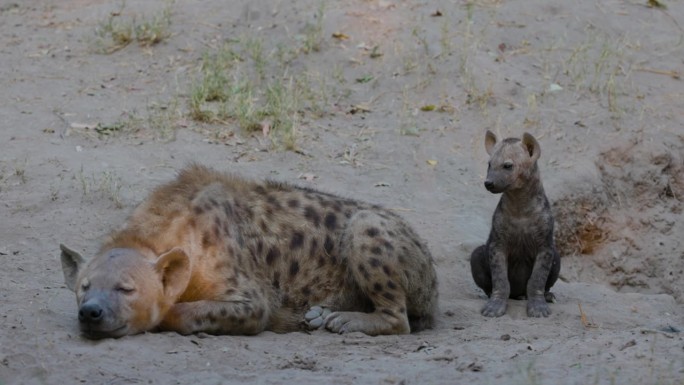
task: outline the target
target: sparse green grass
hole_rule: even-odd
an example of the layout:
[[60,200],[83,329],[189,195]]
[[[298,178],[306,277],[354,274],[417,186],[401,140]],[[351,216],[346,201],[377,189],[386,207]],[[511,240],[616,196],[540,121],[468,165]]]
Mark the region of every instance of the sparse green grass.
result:
[[115,173],[110,171],[103,171],[98,175],[92,174],[89,176],[85,174],[82,167],[76,177],[76,178],[81,188],[83,198],[102,198],[107,199],[113,203],[117,209],[123,208],[123,204],[121,200],[122,178]]
[[[302,120],[308,116],[315,117],[323,116],[334,98],[342,96],[328,79],[335,78],[339,84],[344,83],[344,70],[339,66],[323,72],[309,71],[300,64],[295,67],[291,64],[298,55],[319,51],[323,41],[323,22],[325,15],[325,2],[321,1],[313,24],[307,25],[302,36],[297,36],[295,40],[269,41],[258,35],[245,36],[205,52],[190,86],[188,101],[188,116],[197,122],[220,125],[219,130],[228,125],[235,124],[244,132],[258,132],[269,137],[274,145],[289,150],[296,150]],[[223,136],[216,132],[217,137]]]
[[110,14],[106,21],[101,22],[96,30],[96,49],[99,53],[108,54],[112,53],[124,48],[135,41],[142,46],[151,46],[161,42],[170,36],[171,14],[173,2],[171,0],[166,7],[159,13],[148,17],[143,16],[140,21],[135,17],[124,17],[123,12],[125,8],[125,2],[122,2],[119,10]]
[[323,23],[325,15],[326,3],[325,1],[320,1],[315,17],[315,22],[307,24],[304,29],[304,33],[302,41],[303,44],[301,49],[303,53],[308,54],[314,52],[318,52],[322,49],[322,45],[324,41],[323,30]]
[[625,59],[626,53],[633,44],[624,36],[617,38],[600,31],[591,31],[586,41],[571,49],[570,54],[565,58],[561,59],[562,67],[562,75],[566,77],[567,87],[579,93],[586,92],[596,95],[603,100],[614,118],[621,116],[625,108],[619,104],[619,96],[628,92],[625,81],[631,72],[631,68]]

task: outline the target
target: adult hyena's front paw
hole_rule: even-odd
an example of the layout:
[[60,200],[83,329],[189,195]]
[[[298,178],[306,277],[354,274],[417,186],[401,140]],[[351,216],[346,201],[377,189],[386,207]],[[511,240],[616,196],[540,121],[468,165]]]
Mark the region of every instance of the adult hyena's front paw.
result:
[[355,312],[334,312],[325,319],[325,328],[332,332],[342,334],[357,331],[365,331],[365,325],[364,314]]
[[551,313],[546,301],[546,297],[529,297],[527,305],[527,313],[529,317],[548,317]]
[[482,309],[481,314],[488,317],[499,317],[505,314],[507,306],[507,299],[495,298],[490,298]]
[[324,325],[326,317],[331,314],[331,310],[320,306],[312,306],[306,314],[304,318],[306,323],[310,329],[319,329]]

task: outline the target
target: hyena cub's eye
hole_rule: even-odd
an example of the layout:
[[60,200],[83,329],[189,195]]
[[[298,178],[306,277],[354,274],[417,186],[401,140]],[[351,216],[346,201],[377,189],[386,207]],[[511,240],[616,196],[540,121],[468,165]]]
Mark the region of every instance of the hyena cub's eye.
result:
[[509,170],[513,168],[513,164],[510,162],[506,162],[503,164],[503,168],[507,170]]

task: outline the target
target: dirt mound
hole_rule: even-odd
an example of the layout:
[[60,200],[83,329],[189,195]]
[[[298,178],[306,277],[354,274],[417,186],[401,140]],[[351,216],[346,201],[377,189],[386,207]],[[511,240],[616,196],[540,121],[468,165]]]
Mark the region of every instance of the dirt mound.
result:
[[[561,254],[572,259],[572,263],[580,264],[577,275],[590,274],[595,280],[604,275],[605,281],[619,289],[644,292],[663,292],[671,294],[680,302],[684,299],[684,287],[679,283],[684,277],[684,255],[678,235],[682,234],[682,225],[677,220],[682,213],[684,194],[684,141],[681,136],[661,138],[657,141],[631,141],[627,145],[615,147],[600,153],[596,163],[600,177],[600,184],[585,193],[573,193],[555,201],[553,207],[557,222],[556,239]],[[681,257],[673,259],[673,253],[680,253]],[[592,266],[600,268],[599,273]]]

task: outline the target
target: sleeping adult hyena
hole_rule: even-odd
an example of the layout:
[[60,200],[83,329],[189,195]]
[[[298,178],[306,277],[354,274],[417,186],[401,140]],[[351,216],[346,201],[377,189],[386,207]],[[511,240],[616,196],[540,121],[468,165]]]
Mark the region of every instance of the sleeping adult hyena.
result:
[[358,331],[371,335],[408,333],[431,327],[437,304],[437,285],[433,261],[428,249],[406,222],[392,212],[377,206],[276,182],[254,182],[194,165],[183,170],[175,180],[156,189],[132,214],[123,228],[115,232],[105,241],[96,257],[87,262],[77,253],[61,244],[63,270],[67,286],[76,292],[80,329],[88,338],[115,337],[152,330],[173,331],[183,334],[202,332],[214,334],[255,334],[265,330],[285,332],[324,325],[330,331],[342,333]]
[[548,200],[544,192],[537,163],[540,153],[540,146],[532,135],[525,133],[521,139],[509,138],[497,143],[497,137],[487,130],[485,141],[486,152],[491,156],[484,186],[489,192],[503,194],[493,215],[491,232],[486,244],[475,249],[471,256],[471,272],[476,283],[490,298],[480,313],[486,316],[502,316],[506,311],[508,298],[528,298],[527,315],[533,317],[548,316],[551,312],[546,302],[553,302],[554,296],[549,290],[557,280],[560,269],[560,257],[555,247],[553,235],[554,221]]

